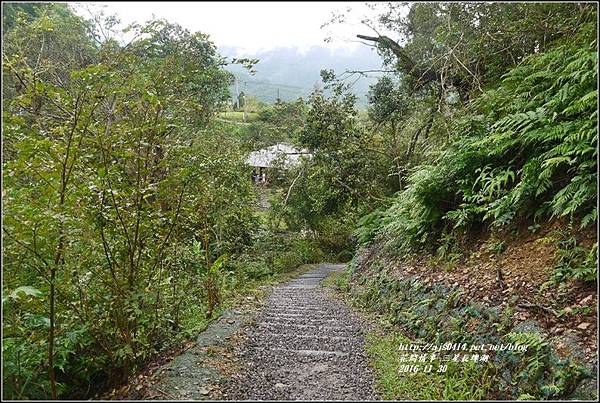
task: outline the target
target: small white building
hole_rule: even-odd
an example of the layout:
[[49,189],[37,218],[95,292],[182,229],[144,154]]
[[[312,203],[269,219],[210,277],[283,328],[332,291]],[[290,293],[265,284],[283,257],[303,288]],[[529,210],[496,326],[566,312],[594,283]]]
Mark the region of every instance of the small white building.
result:
[[312,155],[306,150],[296,148],[288,144],[280,143],[257,151],[251,152],[245,162],[254,168],[253,173],[253,179],[255,183],[264,183],[268,181],[267,176],[267,171],[275,167],[286,168],[299,164],[302,157],[309,157]]

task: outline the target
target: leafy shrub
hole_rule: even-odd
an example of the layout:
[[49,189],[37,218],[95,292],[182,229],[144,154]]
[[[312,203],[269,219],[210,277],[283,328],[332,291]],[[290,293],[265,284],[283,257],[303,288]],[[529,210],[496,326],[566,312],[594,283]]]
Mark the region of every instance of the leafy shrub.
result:
[[276,272],[283,272],[290,271],[298,267],[303,264],[302,256],[296,251],[287,251],[277,255],[274,260],[274,267]]
[[573,235],[563,231],[557,243],[557,248],[556,253],[557,261],[552,274],[552,281],[559,282],[565,281],[572,278],[578,280],[593,282],[597,280],[598,250],[598,242],[594,243],[592,247],[588,248],[581,246]]
[[536,396],[542,399],[557,399],[569,394],[585,375],[586,371],[581,365],[568,359],[562,360],[554,353],[549,340],[540,334],[533,332],[511,332],[504,337],[510,343],[528,346],[527,351],[523,352],[506,351],[498,353],[497,357],[507,362],[510,369],[514,374],[513,381],[515,389],[519,391],[519,396],[523,395],[531,397]]
[[353,221],[354,215],[349,211],[345,217],[325,217],[321,223],[315,241],[325,253],[335,259],[339,255],[351,255],[354,249],[354,240],[352,239]]
[[385,210],[381,209],[377,209],[361,217],[357,223],[353,234],[357,237],[357,242],[359,245],[363,245],[367,244],[376,237],[377,231],[381,228],[385,214],[384,215]]
[[596,199],[597,163],[597,50],[594,25],[587,24],[576,36],[556,45],[545,53],[532,55],[506,75],[497,88],[490,89],[474,100],[463,118],[454,120],[454,143],[439,154],[432,163],[417,166],[409,177],[406,189],[396,195],[392,205],[383,213],[375,212],[361,220],[357,232],[364,243],[374,237],[385,240],[389,249],[404,252],[434,245],[445,231],[465,231],[480,225],[502,227],[521,219],[536,220],[567,216],[577,218],[583,228],[597,221]]
[[273,273],[268,266],[264,261],[244,261],[243,266],[244,272],[246,277],[253,280],[261,279],[269,276],[273,274]]
[[322,262],[325,257],[324,253],[321,249],[317,241],[312,241],[308,239],[302,238],[300,239],[294,239],[290,244],[289,248],[295,253],[299,255],[299,257],[303,264],[311,263],[315,263]]
[[[214,45],[202,34],[189,32],[164,20],[133,27],[140,35],[125,47],[115,40],[95,41],[93,24],[72,13],[67,6],[39,5],[27,24],[19,15],[10,31],[2,33],[7,54],[2,67],[7,90],[3,95],[3,134],[10,145],[3,154],[3,294],[10,295],[20,289],[19,298],[4,301],[3,366],[6,398],[81,398],[97,392],[99,388],[119,384],[161,350],[170,347],[182,333],[190,315],[209,312],[217,306],[223,284],[233,284],[228,273],[221,273],[219,257],[240,252],[251,241],[253,188],[239,146],[209,123],[227,97],[230,78]],[[43,296],[22,299],[23,286],[35,287]],[[201,250],[193,250],[192,240],[201,241]]]
[[[509,306],[502,310],[497,307],[482,306],[474,300],[464,300],[460,288],[449,288],[440,283],[427,284],[414,277],[401,278],[372,266],[364,271],[354,272],[351,286],[347,287],[347,279],[342,277],[338,289],[350,292],[350,300],[357,305],[377,314],[384,321],[394,326],[391,333],[383,338],[379,336],[369,343],[371,348],[399,336],[403,339],[408,336],[416,343],[464,343],[468,345],[489,344],[497,345],[510,343],[529,346],[526,351],[504,350],[495,351],[488,364],[480,363],[469,369],[462,366],[456,369],[457,390],[462,390],[461,386],[468,386],[460,398],[493,399],[513,399],[519,396],[530,396],[535,399],[543,398],[558,399],[568,396],[585,376],[585,369],[572,357],[560,359],[549,340],[539,333],[520,331],[513,321],[514,310]],[[368,351],[377,364],[387,363],[392,365],[387,374],[379,374],[380,383],[389,375],[393,381],[388,385],[379,385],[387,393],[394,393],[387,398],[406,398],[416,396],[420,398],[447,398],[436,394],[449,392],[443,387],[432,388],[423,395],[413,389],[397,388],[406,380],[397,377],[397,367],[392,361],[396,361],[399,353],[396,345],[393,349],[386,348],[381,355],[376,351]],[[478,383],[475,379],[484,375],[488,378],[484,385]],[[469,373],[476,378],[468,382]],[[476,390],[478,396],[468,396]],[[422,381],[431,381],[430,376]]]

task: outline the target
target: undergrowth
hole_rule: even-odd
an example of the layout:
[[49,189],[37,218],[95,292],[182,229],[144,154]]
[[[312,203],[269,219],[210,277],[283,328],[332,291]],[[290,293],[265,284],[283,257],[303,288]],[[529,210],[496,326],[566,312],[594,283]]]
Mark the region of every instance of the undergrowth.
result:
[[[505,229],[518,223],[529,222],[533,232],[541,223],[560,216],[584,229],[597,223],[597,46],[593,26],[587,26],[573,39],[556,45],[546,52],[532,55],[505,75],[498,87],[488,89],[471,103],[463,117],[453,120],[452,144],[424,163],[415,167],[405,188],[394,196],[391,206],[374,211],[361,219],[355,232],[359,246],[381,241],[388,251],[400,255],[437,249],[438,255],[451,261],[459,256],[459,240],[476,229]],[[559,249],[570,251],[562,254],[556,278],[562,280],[569,278],[592,281],[597,277],[591,265],[597,258],[597,245],[590,250],[576,248],[571,239],[559,244]]]
[[[512,308],[486,307],[473,301],[469,303],[462,302],[460,288],[447,288],[439,284],[427,285],[416,279],[397,279],[376,264],[368,270],[355,273],[352,267],[329,281],[338,291],[344,292],[350,302],[367,313],[378,317],[380,325],[367,339],[367,351],[376,375],[378,391],[383,399],[446,400],[516,399],[552,399],[563,398],[572,393],[581,380],[589,375],[581,364],[569,358],[560,358],[553,349],[549,338],[533,328],[514,325]],[[488,363],[476,362],[443,362],[448,368],[443,372],[424,373],[401,373],[399,367],[408,363],[400,361],[401,352],[398,347],[401,343],[408,344],[412,342],[423,344],[465,343],[469,346],[511,344],[528,346],[527,351],[509,350],[492,352]]]
[[403,373],[401,367],[407,363],[400,361],[399,348],[401,344],[410,344],[411,340],[399,334],[391,334],[383,335],[370,334],[366,341],[366,347],[376,374],[377,382],[377,388],[382,399],[389,400],[478,400],[485,399],[491,388],[493,381],[493,372],[489,367],[472,362],[462,363],[453,362],[433,365],[432,372]]

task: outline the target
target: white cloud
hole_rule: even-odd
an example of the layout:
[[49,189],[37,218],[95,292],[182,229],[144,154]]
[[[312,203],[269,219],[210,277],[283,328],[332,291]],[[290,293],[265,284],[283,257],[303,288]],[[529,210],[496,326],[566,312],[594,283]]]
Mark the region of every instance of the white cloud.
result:
[[[337,25],[332,28],[320,29],[321,25],[330,19],[332,12],[339,12],[350,6],[354,10],[352,14],[356,22],[369,10],[361,3],[333,2],[111,2],[102,4],[107,14],[116,14],[125,25],[134,22],[143,22],[155,17],[175,22],[192,31],[199,31],[209,34],[212,40],[219,46],[238,46],[249,52],[274,48],[280,46],[290,46],[305,49],[315,45],[326,46],[332,48],[353,47],[357,45],[344,39],[354,38],[356,33],[366,31],[358,23]],[[332,33],[335,40],[325,44],[324,39]],[[89,17],[86,11],[80,8],[76,11],[81,15]]]

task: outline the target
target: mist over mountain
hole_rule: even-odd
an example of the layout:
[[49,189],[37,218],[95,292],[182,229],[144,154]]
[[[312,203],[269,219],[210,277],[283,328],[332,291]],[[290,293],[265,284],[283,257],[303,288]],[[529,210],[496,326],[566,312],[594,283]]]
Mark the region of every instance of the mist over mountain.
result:
[[[320,46],[314,46],[304,51],[294,47],[281,47],[254,53],[246,53],[236,47],[220,47],[219,51],[221,55],[228,57],[246,57],[259,59],[259,63],[255,66],[256,74],[250,75],[246,69],[239,65],[231,65],[227,68],[238,78],[238,84],[231,87],[232,94],[236,94],[238,90],[255,97],[262,101],[270,103],[275,102],[278,96],[285,101],[289,101],[302,97],[306,98],[316,87],[323,88],[319,71],[323,69],[333,69],[338,75],[348,70],[366,70],[379,69],[381,65],[381,59],[374,50],[365,46],[360,46],[353,49],[337,49],[333,50]],[[358,96],[357,103],[359,107],[365,107],[367,103],[366,95],[370,87],[376,80],[377,73],[373,73],[368,77],[353,76],[348,82],[355,82],[352,87],[352,92]]]

